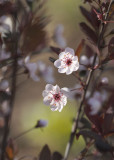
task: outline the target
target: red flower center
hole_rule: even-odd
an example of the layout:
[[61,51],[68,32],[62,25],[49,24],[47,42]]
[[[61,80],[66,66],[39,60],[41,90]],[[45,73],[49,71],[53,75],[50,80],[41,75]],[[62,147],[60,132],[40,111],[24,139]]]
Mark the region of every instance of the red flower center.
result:
[[61,97],[60,94],[55,94],[53,95],[55,100],[58,101],[59,101]]
[[72,61],[71,59],[67,59],[66,63],[69,67],[71,65]]

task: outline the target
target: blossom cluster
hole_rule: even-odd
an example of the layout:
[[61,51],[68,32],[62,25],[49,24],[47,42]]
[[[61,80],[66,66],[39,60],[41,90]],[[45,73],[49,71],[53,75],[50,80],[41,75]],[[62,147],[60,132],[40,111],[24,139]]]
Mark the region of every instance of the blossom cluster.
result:
[[[66,88],[61,88],[57,85],[53,86],[51,84],[47,84],[44,91],[43,90],[43,94],[42,94],[44,98],[44,104],[49,105],[51,106],[51,110],[54,111],[58,110],[60,112],[67,103],[67,98],[71,97],[70,96],[70,91],[71,93],[70,89]],[[79,57],[75,56],[75,53],[73,49],[67,47],[64,51],[59,54],[59,59],[58,59],[54,62],[54,66],[58,68],[58,72],[61,73],[66,73],[66,75],[69,75],[73,73],[73,72],[78,70],[79,66],[78,58]]]

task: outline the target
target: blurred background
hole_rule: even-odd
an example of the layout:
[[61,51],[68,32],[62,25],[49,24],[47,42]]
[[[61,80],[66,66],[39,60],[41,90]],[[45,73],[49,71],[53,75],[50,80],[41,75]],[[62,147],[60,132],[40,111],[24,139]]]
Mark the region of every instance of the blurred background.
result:
[[[65,148],[68,141],[70,133],[73,120],[76,114],[76,111],[78,107],[78,102],[72,101],[68,101],[68,104],[64,108],[61,113],[57,112],[52,112],[49,107],[44,105],[43,102],[42,92],[45,88],[46,82],[41,77],[40,82],[35,82],[31,79],[29,79],[26,75],[18,77],[17,90],[14,110],[13,113],[11,129],[11,137],[19,136],[17,135],[22,132],[27,130],[35,125],[38,119],[44,119],[48,120],[48,126],[42,130],[36,129],[27,134],[20,138],[16,141],[19,147],[18,158],[25,154],[37,156],[44,144],[48,144],[52,152],[54,151],[58,151],[64,155]],[[81,14],[79,8],[80,5],[84,5],[82,0],[48,0],[46,3],[46,13],[49,17],[50,21],[46,28],[48,35],[48,45],[58,46],[52,39],[55,29],[59,25],[57,24],[62,24],[64,28],[63,34],[66,41],[66,46],[76,49],[82,38],[84,36],[80,30],[79,26],[79,22],[83,21],[84,19]],[[77,82],[75,78],[71,75],[67,76],[64,74],[58,74],[57,70],[49,60],[50,55],[51,56],[56,58],[58,56],[54,53],[43,52],[43,53],[34,56],[33,61],[41,60],[47,64],[52,66],[54,70],[55,83],[53,84],[57,84],[61,87],[73,87]],[[76,139],[71,152],[69,156],[74,157],[80,152],[84,145],[84,140],[80,137],[78,141]]]

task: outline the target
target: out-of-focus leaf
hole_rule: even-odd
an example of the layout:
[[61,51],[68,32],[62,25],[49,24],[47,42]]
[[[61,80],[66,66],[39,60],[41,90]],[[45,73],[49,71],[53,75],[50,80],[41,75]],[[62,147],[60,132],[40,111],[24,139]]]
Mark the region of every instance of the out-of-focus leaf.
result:
[[114,13],[114,0],[111,5],[110,11],[109,12],[109,16],[112,16]]
[[109,43],[108,48],[109,56],[110,60],[113,59],[114,59],[114,37],[112,37]]
[[97,115],[91,115],[90,113],[90,109],[89,105],[86,104],[85,109],[86,116],[87,116],[90,121],[94,124],[95,128],[95,130],[96,130],[101,133],[104,132],[102,130],[102,126],[103,120],[102,116],[95,114]]
[[88,3],[86,2],[91,3],[92,3],[92,0],[84,0],[84,3]]
[[81,130],[76,134],[77,140],[81,134],[82,136],[87,137],[91,139],[95,139],[96,140],[101,138],[101,136],[94,132],[90,130]]
[[14,160],[16,153],[17,155],[18,150],[12,139],[11,138],[8,142],[7,146],[6,147],[6,155],[8,159],[9,160]]
[[80,8],[81,12],[88,21],[88,23],[89,21],[91,25],[93,25],[92,22],[92,18],[90,12],[85,9],[84,7],[80,6]]
[[89,45],[86,45],[86,53],[85,53],[88,58],[92,57],[93,55],[94,57],[94,51],[92,49]]
[[86,35],[87,37],[88,35],[88,37],[95,45],[97,43],[98,39],[97,35],[96,34],[86,23],[82,22],[81,24],[80,22],[80,26],[82,30]]
[[92,7],[91,11],[88,11],[83,7],[81,5],[80,9],[82,13],[87,20],[92,26],[95,30],[96,32],[96,28],[98,30],[100,23],[100,22],[97,17],[94,11],[93,12],[93,8]]
[[0,93],[0,103],[1,103],[6,100],[9,100],[10,99],[10,95],[6,92],[1,90]]
[[112,29],[110,33],[109,34],[109,35],[114,34],[114,29]]
[[101,22],[98,20],[98,16],[97,18],[95,11],[94,13],[94,9],[96,10],[98,9],[94,7],[94,8],[92,6],[91,10],[91,14],[93,23],[93,28],[94,26],[95,30],[97,29],[98,30],[100,26]]
[[63,50],[59,48],[51,46],[50,45],[50,49],[54,52],[59,55]]
[[6,148],[6,152],[8,159],[9,160],[13,160],[14,158],[13,149],[11,147],[7,146]]
[[113,108],[114,100],[114,90],[113,88],[112,93],[108,99],[108,100],[105,104],[106,108],[105,112],[103,116],[103,125],[102,123],[103,133],[105,137],[112,135],[113,133],[114,135],[114,106]]
[[8,58],[8,59],[0,61],[0,68],[3,68],[1,67],[6,66],[13,63],[14,61],[14,59],[12,58]]
[[45,145],[40,153],[39,158],[39,160],[51,160],[51,153],[49,148],[48,145]]
[[113,148],[109,143],[108,145],[108,141],[107,143],[104,139],[100,138],[101,139],[96,139],[95,141],[95,145],[97,149],[101,152],[110,152],[114,149]]
[[97,149],[101,152],[108,152],[113,150],[113,147],[103,138],[98,134],[90,130],[81,130],[80,132],[76,134],[76,136],[78,139],[81,134],[84,138],[88,138],[87,137],[91,139],[94,139],[95,141],[95,145]]
[[2,41],[1,34],[0,32],[0,45],[2,45]]
[[56,60],[56,59],[52,57],[49,57],[49,59],[53,64]]
[[104,119],[103,125],[104,133],[105,134],[111,131],[112,128],[110,127],[114,126],[114,113],[111,114],[110,112],[110,114],[106,113]]
[[25,28],[21,37],[20,42],[24,42],[21,45],[21,49],[24,54],[25,55],[36,50],[39,50],[45,45],[46,41],[46,34],[42,27],[40,22],[40,18],[37,18],[34,22],[33,24],[31,19],[31,21]]
[[62,156],[59,152],[54,152],[52,156],[52,160],[62,160],[63,157]]
[[77,48],[77,49],[75,53],[76,57],[77,55],[79,59],[80,57],[80,53],[81,55],[85,42],[85,40],[83,38]]
[[106,1],[102,3],[103,11],[106,12],[107,12],[109,5],[109,1]]
[[[20,39],[19,42],[20,49],[25,56],[30,53],[32,52],[32,53],[36,51],[42,51],[40,50],[44,47],[46,47],[47,41],[47,35],[45,29],[45,27],[49,21],[49,17],[47,17],[45,13],[45,9],[41,7],[45,6],[45,4],[43,0],[43,3],[44,5],[41,5],[40,9],[32,11],[26,12],[26,14],[23,14],[23,17],[21,17],[21,21],[20,24],[19,29],[21,33]],[[41,1],[38,1],[36,5],[36,9],[37,7],[37,5],[40,4]]]
[[91,124],[90,123],[86,118],[82,117],[80,121],[81,122],[83,126],[80,128],[87,129],[91,129]]
[[15,13],[15,12],[17,8],[15,5],[16,4],[14,4],[10,1],[6,1],[4,0],[4,1],[0,3],[0,16],[2,16],[6,14],[10,14]]
[[98,154],[100,153],[96,151],[94,151],[96,152],[92,154],[87,157],[87,160],[113,160],[113,158],[111,154],[109,153]]

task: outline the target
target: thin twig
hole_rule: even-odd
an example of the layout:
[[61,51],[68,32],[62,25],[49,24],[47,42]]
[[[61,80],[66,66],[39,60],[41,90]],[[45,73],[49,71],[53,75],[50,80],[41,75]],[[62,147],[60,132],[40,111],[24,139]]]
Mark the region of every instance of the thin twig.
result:
[[83,160],[83,159],[87,153],[90,147],[94,144],[94,140],[93,139],[89,141],[86,145],[86,146],[81,152],[79,156],[78,160]]
[[[72,126],[72,131],[71,132],[69,141],[66,147],[64,158],[64,160],[67,160],[71,147],[75,136],[76,130],[77,132],[78,125],[80,114],[81,113],[83,104],[84,104],[86,93],[88,89],[92,75],[94,71],[95,70],[90,70],[89,74],[86,81],[86,86],[82,96],[82,101],[81,101],[79,109],[76,116],[76,120],[74,122]],[[97,55],[96,53],[94,60],[94,64],[93,62],[94,65],[96,60]]]
[[34,129],[36,128],[34,127],[31,128],[21,133],[17,136],[13,138],[13,140],[17,140],[17,139],[22,137],[24,135],[30,132]]
[[[93,67],[92,70],[89,71],[89,74],[86,81],[85,89],[82,96],[82,100],[80,104],[80,106],[77,113],[76,118],[75,117],[76,121],[75,121],[72,126],[72,130],[70,136],[70,138],[66,147],[65,153],[64,156],[64,160],[67,160],[72,144],[77,130],[78,128],[78,123],[80,118],[80,114],[82,110],[82,106],[83,106],[85,100],[86,94],[87,91],[93,75],[94,71],[95,71],[94,68],[97,56],[97,54],[95,54],[92,67]],[[102,23],[101,30],[98,41],[97,45],[98,49],[99,51],[100,49],[100,44],[103,37],[104,32],[105,28],[105,24]],[[109,5],[107,14],[105,18],[105,20],[107,20],[111,6],[112,2],[112,0],[111,0]]]

